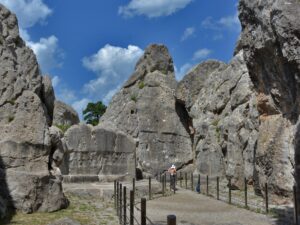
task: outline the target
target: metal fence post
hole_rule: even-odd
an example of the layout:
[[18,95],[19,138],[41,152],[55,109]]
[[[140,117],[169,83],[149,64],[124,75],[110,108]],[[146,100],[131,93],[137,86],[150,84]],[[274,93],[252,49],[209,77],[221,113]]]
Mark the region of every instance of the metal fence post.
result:
[[132,181],[132,189],[134,193],[135,196],[135,178],[133,178]]
[[162,179],[162,193],[164,197],[165,194],[165,177],[163,174]]
[[120,223],[121,225],[122,217],[122,185],[120,182],[119,193],[119,217]]
[[149,177],[149,200],[151,200],[151,177]]
[[244,181],[245,191],[245,208],[248,208],[248,204],[247,193],[247,180],[245,177]]
[[219,177],[217,177],[217,200],[219,200]]
[[185,187],[187,190],[187,173],[185,173]]
[[115,185],[117,185],[116,196],[116,202],[117,206],[116,207],[117,215],[119,215],[119,183],[117,180],[117,184]]
[[180,187],[182,187],[182,172],[180,170]]
[[126,199],[127,195],[126,197],[126,186],[124,186],[123,189],[123,225],[126,225],[127,220],[126,211],[126,206],[127,208],[126,203],[127,205],[126,201],[127,203]]
[[193,192],[194,188],[193,185],[194,187],[193,180],[193,173],[191,173],[191,189]]
[[231,204],[231,178],[229,178],[229,204]]
[[208,197],[209,193],[209,177],[207,174],[206,179],[206,184],[207,188],[205,189],[207,189],[207,193],[206,193]]
[[130,192],[130,225],[134,225],[134,193],[132,189]]
[[269,211],[268,200],[268,185],[269,184],[265,183],[265,199],[266,213],[270,212]]
[[141,225],[146,225],[146,198],[141,198]]
[[295,185],[293,186],[294,202],[294,223],[295,225],[299,225],[298,220],[298,209],[297,194],[297,186]]
[[167,225],[176,225],[176,216],[174,215],[168,215],[167,218]]
[[198,176],[198,181],[199,191],[199,195],[201,192],[201,177],[199,173]]
[[117,206],[116,203],[116,180],[114,180],[114,204],[115,210]]

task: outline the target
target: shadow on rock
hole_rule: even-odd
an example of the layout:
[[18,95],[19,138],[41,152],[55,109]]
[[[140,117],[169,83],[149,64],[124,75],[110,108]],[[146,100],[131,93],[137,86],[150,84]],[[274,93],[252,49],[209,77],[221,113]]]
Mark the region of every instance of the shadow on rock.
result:
[[3,225],[10,224],[10,222],[15,213],[15,207],[14,207],[12,198],[9,191],[8,186],[6,182],[6,170],[4,162],[3,163],[2,159],[0,155],[0,225]]

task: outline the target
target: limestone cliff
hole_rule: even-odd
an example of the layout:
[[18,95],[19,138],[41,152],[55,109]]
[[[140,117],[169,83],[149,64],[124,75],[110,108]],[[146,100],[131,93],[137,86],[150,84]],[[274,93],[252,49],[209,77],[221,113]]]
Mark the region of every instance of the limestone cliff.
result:
[[55,169],[52,157],[56,150],[52,144],[49,126],[51,126],[53,113],[54,101],[54,94],[50,79],[47,77],[42,77],[35,56],[32,51],[25,45],[24,41],[20,38],[16,16],[10,12],[0,4],[0,118],[0,217],[3,216],[8,208],[16,208],[25,212],[30,213],[36,211],[54,211],[66,207],[68,202],[63,194],[61,182],[57,176],[49,171]]
[[100,124],[105,127],[113,126],[129,135],[133,137],[136,143],[136,159],[137,167],[145,173],[150,173],[154,175],[158,172],[166,169],[172,164],[176,164],[179,168],[193,160],[192,145],[188,123],[185,118],[178,115],[182,113],[182,107],[176,104],[174,96],[177,83],[174,74],[173,62],[166,47],[162,45],[150,45],[145,51],[144,55],[140,58],[132,75],[122,88],[113,98],[105,113],[100,120]]

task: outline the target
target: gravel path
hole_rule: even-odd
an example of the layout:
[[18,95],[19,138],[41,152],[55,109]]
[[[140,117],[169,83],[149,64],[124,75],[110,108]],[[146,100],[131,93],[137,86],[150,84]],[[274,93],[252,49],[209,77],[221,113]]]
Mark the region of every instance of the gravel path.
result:
[[270,225],[275,224],[272,220],[263,214],[259,214],[234,206],[229,205],[226,203],[202,195],[196,194],[190,191],[182,189],[179,189],[176,195],[166,197],[153,200],[147,202],[147,215],[155,225],[166,225],[166,216],[170,214],[175,214],[177,218],[177,224],[180,225]]

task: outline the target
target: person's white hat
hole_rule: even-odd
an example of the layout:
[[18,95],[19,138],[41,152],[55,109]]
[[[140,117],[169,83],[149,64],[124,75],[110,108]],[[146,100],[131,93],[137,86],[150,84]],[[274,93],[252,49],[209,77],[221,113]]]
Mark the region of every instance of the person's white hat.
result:
[[174,164],[170,167],[172,168],[176,168]]

